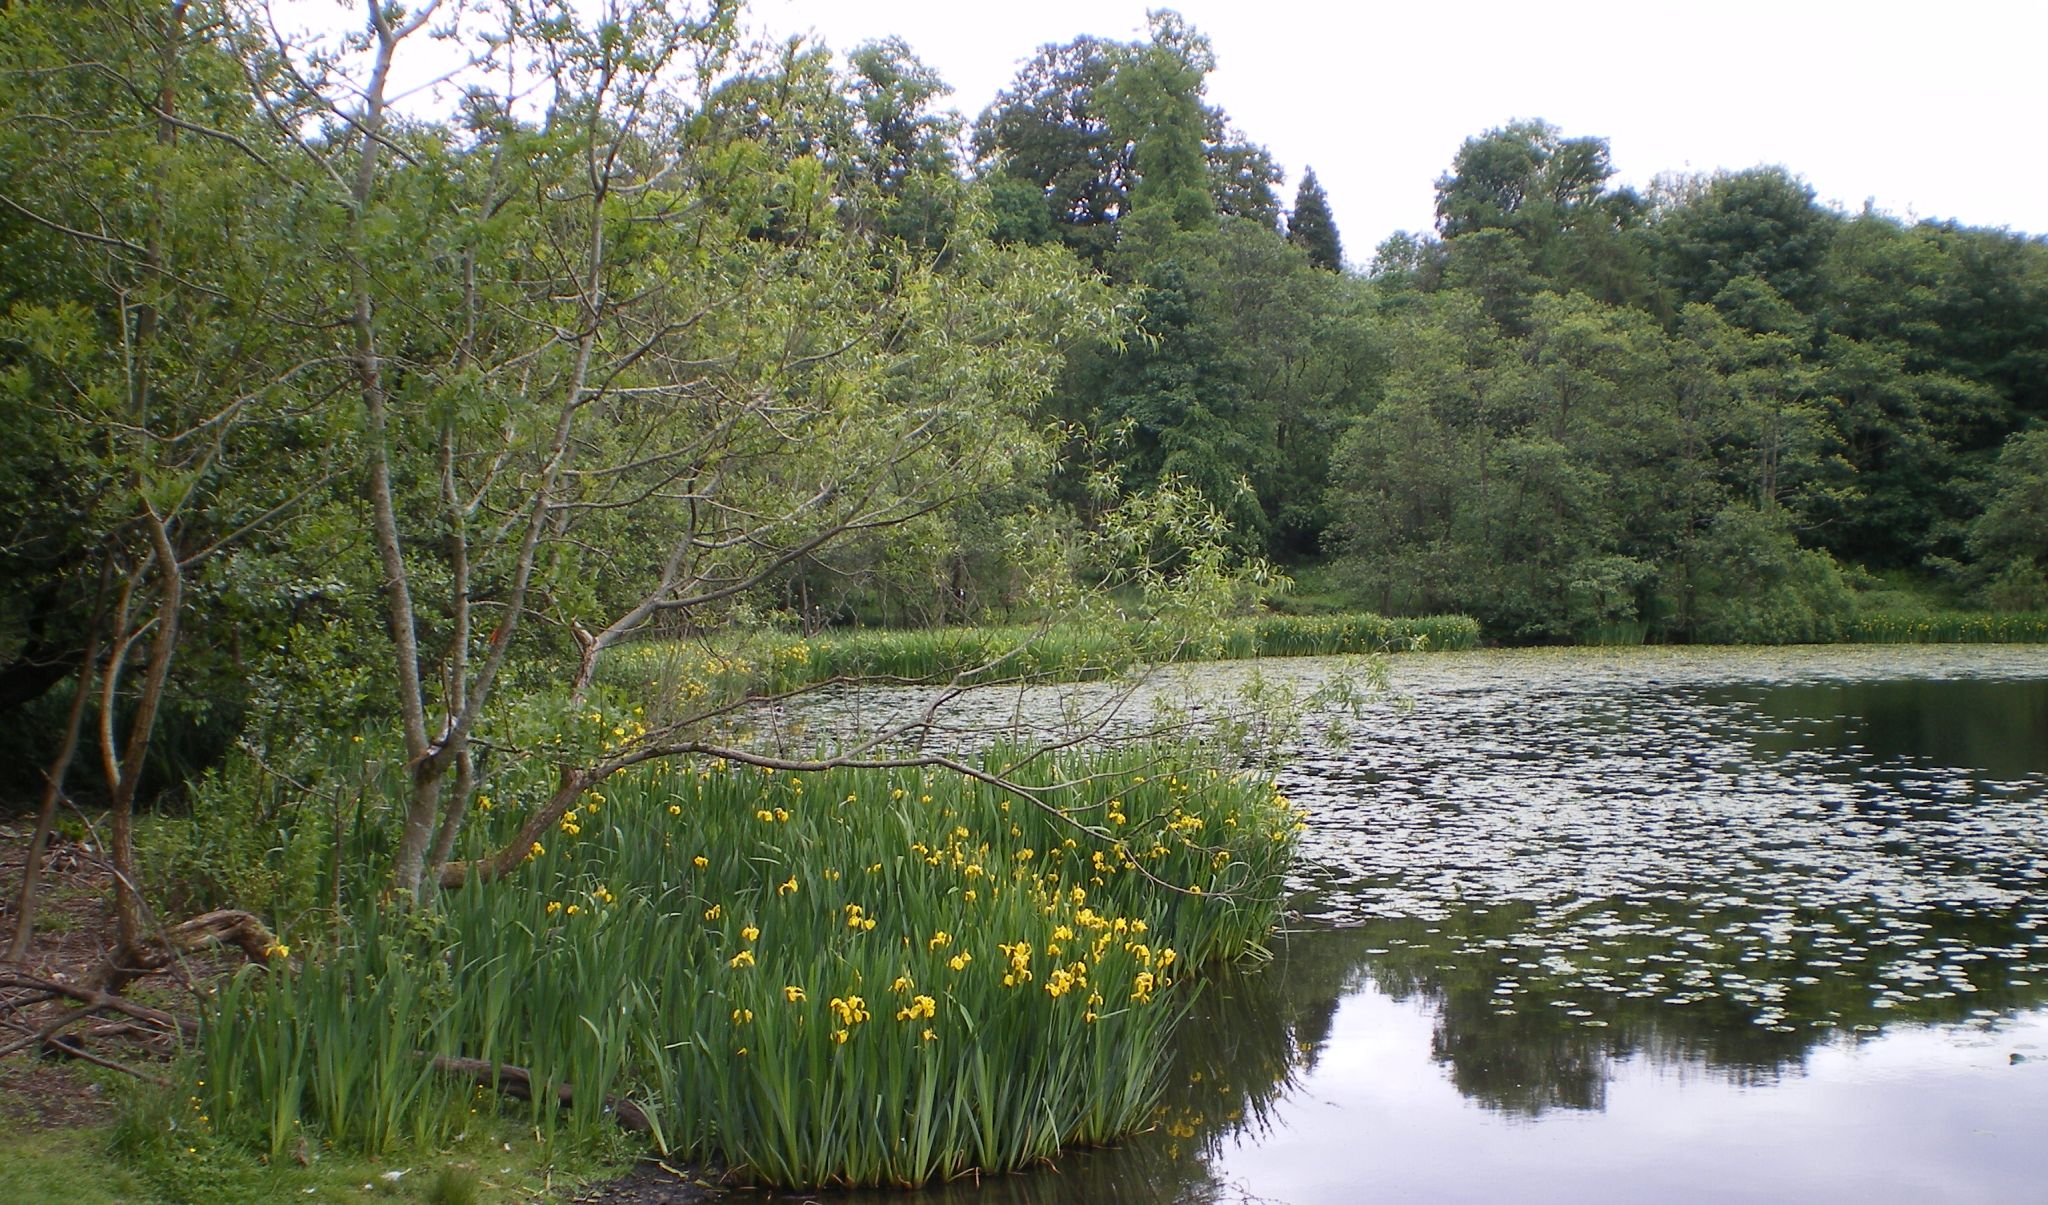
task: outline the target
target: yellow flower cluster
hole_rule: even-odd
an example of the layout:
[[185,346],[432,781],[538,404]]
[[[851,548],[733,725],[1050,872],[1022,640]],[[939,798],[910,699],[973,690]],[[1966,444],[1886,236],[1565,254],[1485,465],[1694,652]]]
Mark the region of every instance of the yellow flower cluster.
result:
[[847,1041],[853,1027],[871,1019],[863,998],[856,994],[845,997],[833,997],[828,1004],[840,1026],[833,1034],[834,1042],[841,1044]]
[[915,995],[907,1006],[897,1011],[896,1018],[899,1022],[921,1019],[929,1019],[935,1017],[936,1002],[934,998],[928,995]]
[[999,944],[999,948],[1004,952],[1008,959],[1009,969],[1003,977],[1003,986],[1012,987],[1020,983],[1030,981],[1033,977],[1031,966],[1032,947],[1028,942],[1020,941],[1012,944]]
[[1084,962],[1076,961],[1064,967],[1054,969],[1049,975],[1045,987],[1046,993],[1056,1000],[1075,988],[1086,986],[1086,966]]

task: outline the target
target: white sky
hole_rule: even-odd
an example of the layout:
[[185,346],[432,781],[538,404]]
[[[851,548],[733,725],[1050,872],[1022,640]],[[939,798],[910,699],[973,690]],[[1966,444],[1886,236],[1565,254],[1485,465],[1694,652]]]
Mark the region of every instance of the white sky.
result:
[[[1622,183],[1643,185],[1659,172],[1782,164],[1813,184],[1821,200],[1858,210],[1866,199],[1902,218],[1954,218],[1970,224],[2048,233],[2048,129],[2048,3],[2043,0],[1774,0],[1587,2],[1583,0],[1456,0],[1427,11],[1419,5],[1181,0],[1171,4],[1211,39],[1219,61],[1207,93],[1251,139],[1267,146],[1290,175],[1281,200],[1289,204],[1302,167],[1313,166],[1329,195],[1349,259],[1362,265],[1386,234],[1432,227],[1434,183],[1465,138],[1516,118],[1544,118],[1571,136],[1606,136]],[[1144,29],[1144,0],[749,0],[748,22],[775,35],[814,30],[838,51],[893,32],[956,87],[953,104],[972,120],[1039,45],[1089,34],[1128,40]]]

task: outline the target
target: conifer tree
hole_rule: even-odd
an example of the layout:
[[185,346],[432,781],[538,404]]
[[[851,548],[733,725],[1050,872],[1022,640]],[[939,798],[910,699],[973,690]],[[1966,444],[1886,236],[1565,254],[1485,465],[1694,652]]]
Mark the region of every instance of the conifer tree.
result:
[[1331,271],[1340,271],[1343,263],[1340,237],[1329,208],[1327,197],[1311,168],[1305,170],[1288,224],[1287,237],[1290,242],[1303,249],[1314,266]]

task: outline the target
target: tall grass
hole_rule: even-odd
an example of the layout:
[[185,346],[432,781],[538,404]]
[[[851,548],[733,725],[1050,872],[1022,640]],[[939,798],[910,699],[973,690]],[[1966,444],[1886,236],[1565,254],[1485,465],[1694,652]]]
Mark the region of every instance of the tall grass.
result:
[[1477,622],[1461,615],[1397,619],[1367,613],[1329,616],[1271,615],[1230,621],[1191,639],[1169,627],[1133,621],[1123,624],[984,627],[826,632],[804,640],[758,638],[720,650],[687,643],[648,643],[615,651],[607,680],[636,688],[652,681],[686,702],[738,697],[748,690],[784,691],[835,678],[891,678],[923,682],[956,680],[971,684],[1013,679],[1053,682],[1089,681],[1114,675],[1136,664],[1471,648],[1480,637]]
[[2048,643],[2048,613],[1912,609],[1902,610],[1871,610],[1825,614],[1793,611],[1729,611],[1715,624],[1701,627],[1694,635],[1704,643],[1759,645],[1850,643]]
[[[438,912],[367,912],[340,946],[301,969],[252,969],[222,992],[204,1037],[204,1096],[217,1116],[235,1116],[258,1147],[281,1153],[306,1130],[366,1152],[446,1139],[466,1124],[466,1086],[434,1076],[426,1056],[455,1055],[528,1068],[535,1084],[527,1122],[546,1135],[608,1129],[607,1101],[631,1099],[647,1111],[662,1150],[727,1162],[772,1185],[912,1184],[1039,1160],[1066,1144],[1106,1142],[1142,1124],[1156,1098],[1167,1042],[1187,1003],[1186,968],[1252,951],[1274,925],[1300,819],[1267,783],[1192,765],[1190,750],[1146,748],[1009,767],[1052,811],[959,775],[849,770],[801,776],[712,764],[651,768],[589,794],[513,877],[449,894]],[[573,1085],[573,1106],[555,1104],[561,1086]]]
[[1873,614],[1860,616],[1848,624],[1845,640],[1867,643],[2048,643],[2048,612],[1968,612],[1948,611],[1916,614]]

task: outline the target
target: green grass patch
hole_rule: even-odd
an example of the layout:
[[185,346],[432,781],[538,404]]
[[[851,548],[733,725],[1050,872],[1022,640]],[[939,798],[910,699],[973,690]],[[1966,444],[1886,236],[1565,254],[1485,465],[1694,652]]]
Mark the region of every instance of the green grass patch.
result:
[[[305,1136],[370,1155],[447,1143],[470,1124],[474,1088],[434,1072],[420,1052],[526,1066],[537,1088],[518,1121],[541,1138],[597,1139],[615,1128],[606,1102],[632,1100],[648,1113],[661,1150],[743,1167],[773,1185],[918,1184],[971,1172],[1016,1169],[1072,1143],[1105,1143],[1144,1124],[1172,1033],[1187,1004],[1189,967],[1254,951],[1274,926],[1300,820],[1269,784],[1200,766],[1192,750],[1147,748],[1005,766],[998,751],[990,764],[1041,792],[1042,808],[960,775],[872,770],[795,775],[713,764],[653,767],[591,792],[509,880],[449,893],[438,911],[365,910],[339,946],[300,967],[251,968],[223,990],[208,1024],[194,1102],[237,1140],[275,1163]],[[505,837],[519,818],[495,814],[482,838]],[[554,1104],[560,1086],[573,1085],[572,1106]]]
[[106,1135],[98,1130],[69,1128],[49,1130],[26,1129],[0,1135],[0,1200],[28,1205],[45,1202],[69,1205],[115,1205],[144,1199],[145,1190],[138,1176],[129,1168],[109,1166],[110,1149]]
[[459,1138],[439,1146],[404,1150],[397,1158],[378,1159],[313,1141],[276,1161],[224,1135],[193,1093],[122,1085],[126,1114],[114,1125],[27,1128],[0,1133],[0,1200],[13,1205],[238,1205],[285,1201],[328,1202],[401,1201],[451,1205],[461,1202],[495,1205],[542,1200],[614,1172],[600,1150],[580,1151],[537,1143],[530,1132],[498,1116],[494,1102],[485,1101]]

